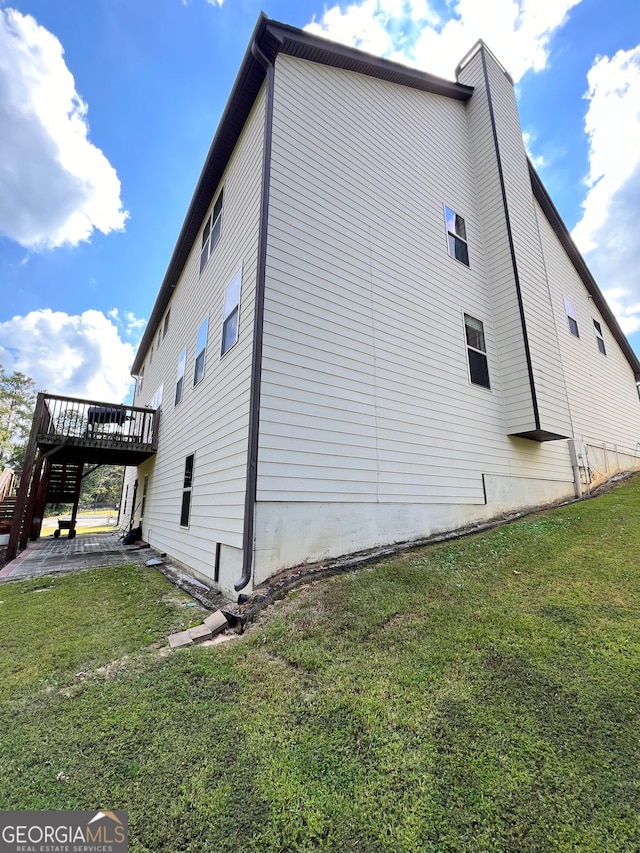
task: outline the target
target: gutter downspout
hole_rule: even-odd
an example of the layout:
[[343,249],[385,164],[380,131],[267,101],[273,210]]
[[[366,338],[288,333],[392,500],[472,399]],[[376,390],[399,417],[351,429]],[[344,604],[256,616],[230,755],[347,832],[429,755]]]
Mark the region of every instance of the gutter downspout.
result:
[[257,490],[257,474],[263,335],[267,245],[267,231],[268,219],[274,95],[274,81],[275,71],[273,62],[268,60],[254,39],[251,46],[252,55],[266,69],[266,81],[265,124],[259,237],[257,261],[256,298],[254,320],[251,386],[250,391],[248,450],[244,511],[242,575],[233,586],[237,593],[247,586],[252,579],[254,550],[254,519]]

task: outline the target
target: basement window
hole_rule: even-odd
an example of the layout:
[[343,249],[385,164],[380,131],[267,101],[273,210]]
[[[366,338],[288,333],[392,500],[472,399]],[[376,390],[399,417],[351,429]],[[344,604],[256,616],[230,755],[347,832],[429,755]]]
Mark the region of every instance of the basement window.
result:
[[208,316],[202,323],[198,331],[196,347],[196,354],[193,385],[197,385],[204,377],[205,369],[206,350],[208,327]]
[[242,267],[240,267],[232,280],[227,286],[225,290],[222,332],[221,353],[221,357],[238,341],[239,321],[239,307],[242,276]]
[[446,223],[449,255],[469,267],[469,257],[465,222],[464,218],[453,211],[449,207],[445,206],[445,217]]
[[180,355],[179,359],[177,375],[174,406],[177,406],[181,401],[183,392],[185,368],[186,364],[186,358],[187,350],[185,348]]
[[565,311],[567,316],[570,333],[578,338],[580,337],[578,327],[577,317],[574,304],[571,300],[565,297],[564,300]]
[[594,319],[593,321],[594,327],[594,333],[596,338],[598,349],[601,354],[606,355],[606,349],[603,335],[601,326],[599,322]]
[[214,205],[212,213],[207,219],[202,234],[202,240],[200,266],[200,273],[201,275],[220,238],[222,221],[223,192],[222,189]]
[[490,383],[488,367],[488,361],[486,353],[486,345],[483,324],[484,323],[464,313],[464,319],[470,379],[472,383],[490,389]]
[[189,527],[190,516],[191,496],[192,490],[194,463],[194,453],[186,457],[185,464],[183,483],[182,504],[181,508],[180,527]]

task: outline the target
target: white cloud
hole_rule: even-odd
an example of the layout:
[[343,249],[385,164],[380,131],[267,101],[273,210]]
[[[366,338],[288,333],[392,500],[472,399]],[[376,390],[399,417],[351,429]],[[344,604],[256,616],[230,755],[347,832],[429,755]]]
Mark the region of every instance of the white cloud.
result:
[[128,312],[124,315],[127,323],[126,330],[127,334],[130,334],[145,327],[147,322],[146,318],[137,318],[132,312]]
[[425,71],[452,78],[457,64],[478,39],[483,39],[517,82],[530,69],[538,71],[545,67],[549,52],[549,41],[554,32],[567,20],[568,11],[582,0],[459,0],[450,4],[451,16],[444,22],[429,0],[364,0],[344,6],[337,4],[326,10],[319,21],[314,20],[306,27],[309,31],[364,50],[415,66]]
[[546,161],[543,155],[537,155],[533,153],[533,146],[537,139],[536,135],[530,131],[523,131],[523,139],[525,150],[535,169],[540,170],[546,165]]
[[0,362],[7,371],[18,370],[33,378],[38,389],[66,396],[75,396],[101,401],[118,403],[124,400],[130,391],[133,381],[129,372],[135,353],[132,345],[121,340],[117,327],[101,311],[89,310],[75,316],[42,308],[23,316],[17,316],[0,324]]
[[640,263],[640,244],[635,235],[634,225],[640,217],[640,45],[629,51],[619,51],[612,57],[598,57],[588,74],[589,89],[585,96],[589,103],[585,119],[585,128],[589,141],[589,172],[586,178],[588,190],[583,205],[583,215],[572,234],[609,301],[625,332],[630,333],[640,330],[640,283],[637,273]]
[[89,239],[95,229],[105,233],[123,229],[128,214],[122,208],[119,179],[103,152],[88,141],[87,107],[76,91],[74,79],[64,62],[62,46],[56,37],[37,23],[33,17],[8,8],[0,10],[0,190],[0,233],[27,248],[50,248]]

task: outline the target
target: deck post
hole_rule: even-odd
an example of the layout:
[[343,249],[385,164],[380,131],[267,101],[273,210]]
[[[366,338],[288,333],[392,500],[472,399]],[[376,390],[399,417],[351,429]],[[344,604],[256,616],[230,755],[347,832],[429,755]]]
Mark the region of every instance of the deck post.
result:
[[34,515],[30,527],[30,540],[35,541],[40,537],[44,513],[47,501],[47,497],[50,479],[51,461],[46,456],[42,458],[42,467],[36,502]]
[[7,561],[14,559],[17,555],[18,544],[33,471],[33,467],[37,446],[37,437],[45,409],[44,392],[38,392],[30,435],[26,450],[22,476],[20,481],[12,523],[6,557]]
[[39,457],[36,461],[33,467],[33,472],[30,490],[19,541],[21,550],[25,548],[28,540],[38,538],[32,536],[32,529],[37,505],[42,483],[42,473],[44,462],[43,458]]

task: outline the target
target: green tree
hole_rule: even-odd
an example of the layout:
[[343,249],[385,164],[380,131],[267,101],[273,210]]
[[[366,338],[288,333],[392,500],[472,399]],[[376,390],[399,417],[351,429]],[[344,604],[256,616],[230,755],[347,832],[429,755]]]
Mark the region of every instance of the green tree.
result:
[[0,364],[0,466],[11,465],[18,467],[22,464],[30,431],[36,399],[35,383],[32,379],[20,372],[15,371],[9,375]]
[[84,478],[81,495],[81,503],[84,509],[103,507],[114,508],[120,499],[124,469],[122,466],[103,465]]

